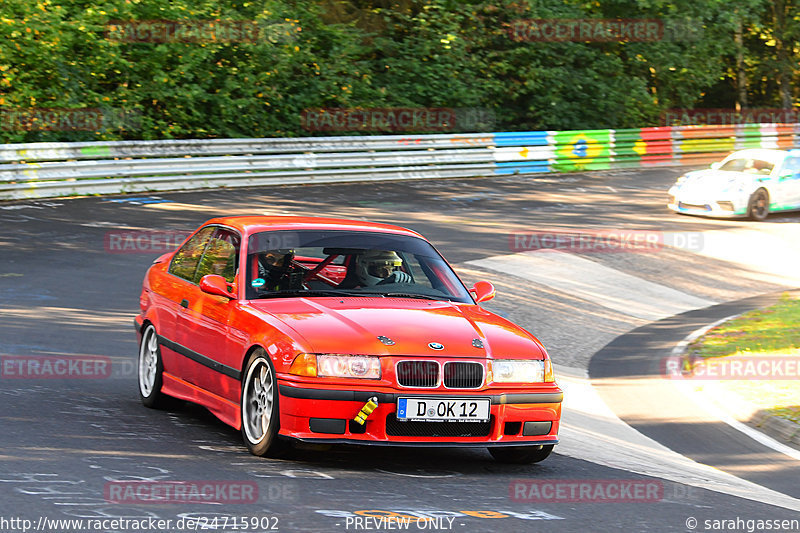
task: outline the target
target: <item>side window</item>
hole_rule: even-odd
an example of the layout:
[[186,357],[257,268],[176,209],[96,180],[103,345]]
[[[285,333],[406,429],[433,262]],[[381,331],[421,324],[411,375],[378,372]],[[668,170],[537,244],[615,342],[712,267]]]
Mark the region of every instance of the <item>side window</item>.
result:
[[784,166],[784,171],[791,171],[794,175],[800,173],[800,157],[789,157],[785,159]]
[[740,172],[744,171],[748,164],[748,160],[743,158],[738,159],[732,159],[728,161],[720,167],[720,170],[731,171],[736,171]]
[[198,263],[202,256],[206,245],[215,227],[205,227],[188,240],[175,255],[169,268],[169,272],[188,281],[193,281]]
[[210,274],[222,275],[228,283],[233,283],[238,265],[238,256],[240,239],[237,234],[223,228],[218,228],[210,239],[194,275],[193,282],[198,283],[203,276]]
[[753,160],[752,163],[753,172],[764,175],[769,175],[772,171],[774,167],[774,164],[765,161],[759,160]]

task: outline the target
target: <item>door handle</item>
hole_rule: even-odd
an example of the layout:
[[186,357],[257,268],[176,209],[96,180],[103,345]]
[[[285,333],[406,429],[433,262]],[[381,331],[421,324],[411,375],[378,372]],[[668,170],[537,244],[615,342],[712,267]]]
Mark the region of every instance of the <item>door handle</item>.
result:
[[190,302],[186,299],[183,299],[180,303],[180,305],[184,308],[188,309],[189,303]]

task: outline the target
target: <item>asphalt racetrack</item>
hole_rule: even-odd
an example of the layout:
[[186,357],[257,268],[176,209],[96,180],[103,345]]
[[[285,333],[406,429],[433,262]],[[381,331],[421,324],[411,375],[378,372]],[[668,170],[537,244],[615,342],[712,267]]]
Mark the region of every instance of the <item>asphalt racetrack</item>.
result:
[[[411,531],[720,531],[725,520],[746,532],[749,523],[800,519],[800,462],[733,429],[692,403],[658,375],[659,362],[692,329],[763,304],[780,292],[800,285],[800,213],[773,216],[763,223],[711,220],[675,215],[666,209],[666,190],[680,171],[674,168],[540,176],[241,189],[0,203],[0,354],[5,360],[0,387],[0,531],[21,531],[27,519],[31,530],[73,531],[82,526],[41,520],[108,520],[99,531],[132,531],[131,526],[109,520],[172,520],[169,526],[144,531],[388,531],[406,517]],[[494,282],[499,294],[485,307],[519,323],[544,341],[566,394],[561,443],[544,463],[527,466],[497,464],[484,449],[417,449],[343,446],[298,449],[282,460],[249,456],[239,434],[199,407],[181,401],[164,411],[145,409],[138,400],[135,367],[137,348],[133,322],[144,272],[159,252],[159,241],[125,247],[125,237],[149,230],[176,237],[221,214],[281,214],[348,217],[397,224],[419,231],[435,244],[469,285],[480,278]],[[219,503],[112,503],[108,492],[119,481],[211,481],[255,488],[255,498]],[[112,372],[94,379],[50,379],[46,376],[15,375],[13,361],[28,356],[76,356],[110,357]],[[637,250],[608,250],[579,246],[552,252],[527,252],[542,236],[640,230],[655,245]],[[555,489],[582,484],[594,489],[571,498]]]

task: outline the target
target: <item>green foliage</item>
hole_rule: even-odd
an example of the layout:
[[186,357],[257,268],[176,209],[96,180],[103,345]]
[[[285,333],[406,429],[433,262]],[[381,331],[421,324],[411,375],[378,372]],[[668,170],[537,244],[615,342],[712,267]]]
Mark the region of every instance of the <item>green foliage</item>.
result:
[[800,350],[800,300],[791,298],[788,294],[783,294],[779,302],[771,307],[746,313],[711,330],[690,346],[690,355],[704,357],[718,357],[746,353],[769,353],[792,354]]
[[[799,20],[796,0],[691,0],[603,0],[599,2],[568,0],[108,0],[3,0],[0,17],[0,142],[74,140],[289,136],[315,134],[302,129],[300,117],[304,109],[327,108],[424,107],[482,108],[497,117],[484,131],[555,129],[625,128],[658,125],[663,110],[676,107],[731,107],[736,98],[734,33],[740,23],[744,29],[744,61],[751,105],[780,106],[780,79],[797,80]],[[532,42],[513,39],[508,28],[521,19],[588,19],[648,19],[662,21],[668,30],[665,39],[640,42]],[[179,20],[202,28],[203,21],[248,21],[259,29],[257,39],[215,39],[207,27],[194,42],[132,42],[113,32],[113,23]],[[57,128],[51,131],[14,122],[14,113],[33,109],[99,110],[105,121],[84,129]]]

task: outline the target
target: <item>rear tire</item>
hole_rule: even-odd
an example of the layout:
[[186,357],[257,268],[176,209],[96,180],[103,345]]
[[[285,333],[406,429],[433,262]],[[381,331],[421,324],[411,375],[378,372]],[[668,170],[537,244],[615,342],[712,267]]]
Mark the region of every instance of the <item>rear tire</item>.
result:
[[540,447],[534,446],[493,447],[488,448],[488,450],[495,460],[499,462],[513,464],[528,464],[537,463],[547,458],[553,450],[554,445],[544,445]]
[[166,397],[161,391],[163,379],[163,365],[158,338],[155,328],[152,324],[148,324],[143,330],[139,349],[138,364],[138,379],[140,399],[147,408],[155,408],[164,407],[166,403]]
[[240,402],[241,426],[242,437],[249,451],[255,456],[277,456],[287,448],[287,444],[278,438],[279,423],[278,386],[274,368],[266,352],[262,349],[257,349],[249,357],[242,380],[242,390]]
[[769,213],[769,194],[765,189],[760,188],[751,195],[748,204],[748,210],[747,212],[750,219],[757,221],[762,221],[766,219]]

